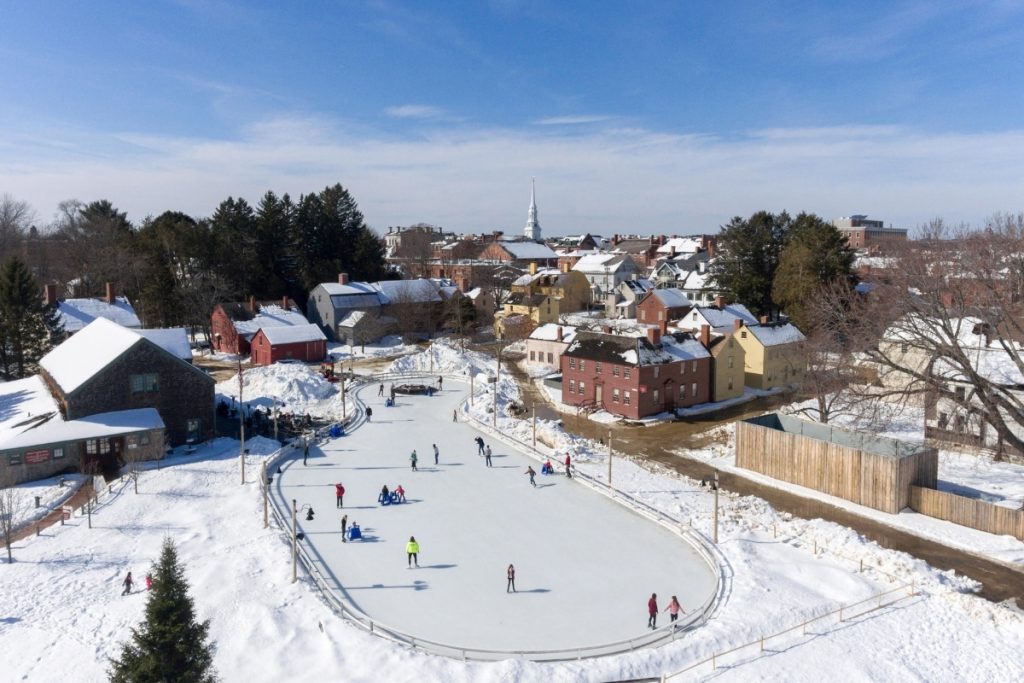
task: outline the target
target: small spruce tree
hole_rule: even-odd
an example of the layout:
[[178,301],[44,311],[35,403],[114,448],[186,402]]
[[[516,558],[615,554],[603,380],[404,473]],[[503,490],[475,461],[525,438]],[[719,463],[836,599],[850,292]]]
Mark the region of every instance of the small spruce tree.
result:
[[16,379],[29,376],[36,371],[38,362],[63,336],[63,327],[55,304],[46,304],[40,295],[41,288],[24,261],[13,255],[0,268],[0,374],[6,379]]
[[119,659],[112,659],[109,674],[111,683],[162,683],[168,681],[195,683],[211,683],[217,679],[212,665],[213,645],[208,642],[209,620],[200,623],[196,622],[193,602],[188,592],[189,586],[172,541],[168,537],[164,542],[161,555],[152,572],[154,582],[145,609],[145,619],[138,628],[133,628],[131,641],[124,644]]

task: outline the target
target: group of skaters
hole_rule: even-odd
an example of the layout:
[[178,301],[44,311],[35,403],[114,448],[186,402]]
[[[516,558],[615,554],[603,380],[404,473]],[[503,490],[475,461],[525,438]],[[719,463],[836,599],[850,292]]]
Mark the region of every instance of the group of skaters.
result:
[[[554,475],[554,468],[549,457],[541,467],[541,473],[547,475]],[[565,473],[566,477],[572,478],[572,463],[570,454],[567,453],[564,461]],[[535,479],[537,472],[529,465],[527,470],[523,473],[529,476],[529,481],[532,486],[536,487],[536,483]]]
[[[656,622],[659,611],[657,601],[657,595],[654,592],[648,602],[648,628],[653,630],[656,629]],[[677,597],[673,595],[668,605],[663,611],[669,612],[670,618],[670,623],[675,622],[683,611]]]

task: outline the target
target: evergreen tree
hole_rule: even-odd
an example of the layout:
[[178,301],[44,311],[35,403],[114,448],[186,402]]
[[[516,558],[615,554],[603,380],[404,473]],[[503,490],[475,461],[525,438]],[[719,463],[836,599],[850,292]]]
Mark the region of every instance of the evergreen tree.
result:
[[11,256],[0,269],[0,373],[8,380],[26,377],[35,371],[40,358],[52,348],[64,331],[55,304],[46,305],[40,294],[41,287],[24,262],[16,256]]
[[219,205],[209,222],[214,243],[213,246],[218,255],[220,275],[225,278],[230,287],[246,295],[260,295],[259,291],[264,285],[267,273],[263,271],[259,260],[257,236],[257,215],[244,198],[236,199],[230,197]]
[[164,542],[161,555],[153,570],[153,588],[149,594],[145,610],[145,619],[138,628],[133,628],[131,641],[124,644],[119,659],[111,659],[110,682],[115,683],[162,683],[168,681],[195,683],[209,683],[216,680],[213,664],[213,645],[208,642],[209,620],[198,624],[183,567],[179,562],[173,542],[168,537]]
[[776,215],[763,210],[754,214],[748,219],[736,217],[723,227],[718,238],[718,256],[711,262],[710,273],[716,288],[729,293],[734,300],[747,306],[755,313],[771,315],[775,312],[776,304],[772,296],[772,287],[780,256],[791,220],[786,211]]

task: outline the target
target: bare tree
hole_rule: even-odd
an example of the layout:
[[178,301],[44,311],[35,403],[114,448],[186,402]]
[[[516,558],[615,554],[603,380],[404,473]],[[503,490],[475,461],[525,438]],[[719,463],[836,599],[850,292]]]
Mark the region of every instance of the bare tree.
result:
[[0,198],[0,261],[6,260],[11,254],[16,253],[22,240],[28,232],[36,216],[35,212],[27,202],[14,199],[11,195],[5,194]]
[[0,532],[2,532],[7,553],[8,563],[13,563],[12,548],[14,533],[18,518],[25,512],[26,498],[17,494],[14,475],[9,466],[2,466],[0,473]]

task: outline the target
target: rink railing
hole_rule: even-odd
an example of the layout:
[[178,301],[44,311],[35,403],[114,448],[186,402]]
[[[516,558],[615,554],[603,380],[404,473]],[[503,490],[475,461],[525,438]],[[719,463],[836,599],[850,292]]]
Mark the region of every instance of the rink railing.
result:
[[[687,541],[716,572],[716,590],[698,607],[678,620],[639,636],[593,646],[540,650],[534,649],[508,650],[458,646],[414,636],[397,627],[379,620],[351,607],[342,596],[345,590],[312,549],[302,542],[298,544],[298,559],[308,575],[335,612],[368,632],[429,653],[461,659],[465,661],[498,661],[508,659],[554,662],[620,654],[673,641],[681,635],[706,623],[724,597],[725,582],[722,562],[716,561],[717,549],[706,547],[695,533],[680,522],[623,492],[603,484],[582,473],[578,473],[578,480],[596,491],[608,495],[646,517],[660,524]],[[432,380],[440,374],[447,380],[469,381],[465,377],[424,371],[423,373],[383,374],[359,377],[347,386],[353,388],[365,384],[377,384],[394,380]],[[289,531],[291,522],[287,502],[278,487],[277,495],[269,495],[273,516],[282,530]],[[297,456],[301,448],[300,442],[297,438],[270,456],[267,461],[267,470],[274,473],[283,460]],[[364,418],[362,407],[353,397],[353,409],[345,418],[346,429],[359,424]],[[506,435],[499,435],[504,439],[513,441],[528,454],[535,453],[531,446]],[[491,428],[473,419],[476,425],[492,432]]]

